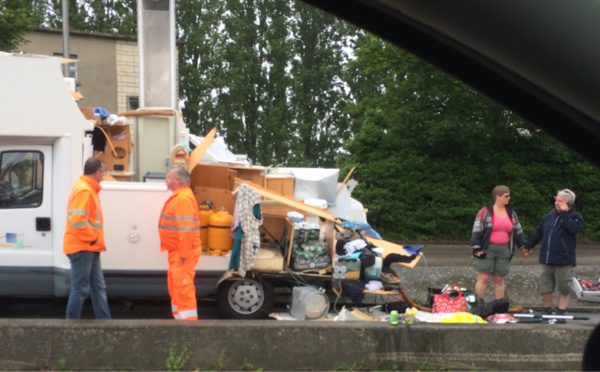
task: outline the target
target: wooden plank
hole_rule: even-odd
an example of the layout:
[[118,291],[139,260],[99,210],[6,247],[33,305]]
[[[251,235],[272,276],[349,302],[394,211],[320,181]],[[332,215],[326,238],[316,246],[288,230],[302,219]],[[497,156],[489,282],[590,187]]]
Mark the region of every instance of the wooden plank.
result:
[[193,150],[188,159],[187,164],[188,169],[191,173],[195,166],[196,166],[207,150],[212,144],[216,133],[217,127],[213,127],[198,146]]
[[145,109],[143,110],[134,110],[121,112],[116,114],[118,116],[132,117],[147,116],[153,116],[151,115],[160,116],[175,116],[176,112],[175,111],[165,110],[149,110]]
[[294,211],[303,214],[305,218],[306,213],[298,209],[285,205],[280,204],[274,205],[268,204],[269,200],[261,202],[261,207],[264,214],[270,214],[274,215],[287,216],[287,212]]
[[338,195],[341,190],[345,185],[353,172],[355,169],[355,167],[353,167],[349,172],[340,186],[336,192],[336,195]]
[[245,180],[238,179],[239,182],[245,183],[249,185],[255,189],[260,195],[268,199],[274,200],[286,205],[296,208],[310,214],[318,216],[323,218],[327,220],[335,222],[336,220],[332,213],[320,208],[308,205],[304,203],[269,190],[261,186]]

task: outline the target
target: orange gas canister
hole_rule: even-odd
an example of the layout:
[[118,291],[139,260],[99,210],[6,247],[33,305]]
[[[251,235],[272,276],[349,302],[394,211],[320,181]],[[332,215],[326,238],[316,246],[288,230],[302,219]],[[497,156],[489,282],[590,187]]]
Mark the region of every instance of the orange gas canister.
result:
[[209,219],[208,232],[208,253],[215,255],[225,255],[232,249],[234,240],[231,236],[231,225],[234,217],[224,210],[212,214]]
[[203,250],[206,251],[208,250],[208,232],[209,220],[211,216],[215,212],[207,205],[201,205],[197,208],[199,208],[200,232],[200,234]]

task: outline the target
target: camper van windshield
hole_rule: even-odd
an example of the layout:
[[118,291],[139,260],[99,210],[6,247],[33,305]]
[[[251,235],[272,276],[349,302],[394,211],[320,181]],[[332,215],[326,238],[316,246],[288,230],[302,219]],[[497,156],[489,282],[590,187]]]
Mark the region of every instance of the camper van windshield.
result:
[[37,151],[5,151],[0,154],[0,208],[34,208],[40,206],[42,202],[43,158],[43,154]]

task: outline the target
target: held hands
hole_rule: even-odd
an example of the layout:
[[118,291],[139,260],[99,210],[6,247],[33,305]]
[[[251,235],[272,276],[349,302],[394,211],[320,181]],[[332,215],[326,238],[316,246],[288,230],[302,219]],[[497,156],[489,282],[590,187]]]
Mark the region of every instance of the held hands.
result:
[[522,248],[521,251],[522,254],[524,258],[526,258],[531,255],[532,251],[526,248]]

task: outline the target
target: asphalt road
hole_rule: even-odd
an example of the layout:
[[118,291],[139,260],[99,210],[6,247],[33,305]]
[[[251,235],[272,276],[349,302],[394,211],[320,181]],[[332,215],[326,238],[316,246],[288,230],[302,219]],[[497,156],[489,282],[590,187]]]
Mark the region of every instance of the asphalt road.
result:
[[[49,319],[64,319],[67,303],[67,298],[0,298],[0,318],[26,318]],[[109,305],[113,319],[172,319],[169,300],[116,300],[109,300]],[[198,301],[199,319],[218,319],[219,316],[215,301],[207,300]],[[82,313],[82,318],[89,319],[94,319],[94,313],[91,304],[88,299],[85,304]]]
[[[65,314],[67,299],[41,298],[0,298],[0,319],[20,318],[39,319],[63,319]],[[121,300],[116,299],[108,301],[114,319],[172,319],[169,300]],[[204,299],[198,302],[199,319],[221,319],[215,301],[210,299]],[[589,317],[589,320],[569,320],[567,324],[600,324],[600,312],[576,312],[569,315]],[[91,303],[87,300],[82,313],[83,319],[95,319]],[[282,313],[287,312],[285,304],[277,304],[274,312]]]

